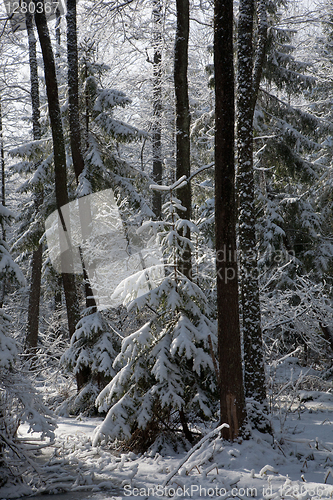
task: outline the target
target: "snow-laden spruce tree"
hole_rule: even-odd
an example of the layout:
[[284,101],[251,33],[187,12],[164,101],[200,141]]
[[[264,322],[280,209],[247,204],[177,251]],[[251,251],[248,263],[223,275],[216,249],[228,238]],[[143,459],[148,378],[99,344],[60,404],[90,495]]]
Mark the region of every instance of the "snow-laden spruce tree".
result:
[[[138,140],[144,136],[143,132],[116,117],[118,110],[130,104],[131,100],[120,90],[104,88],[101,82],[109,68],[95,61],[94,50],[89,44],[81,50],[80,79],[82,97],[81,102],[83,108],[82,113],[85,117],[84,138],[85,144],[84,167],[78,178],[78,184],[75,190],[75,197],[79,198],[80,211],[84,203],[89,212],[93,222],[84,227],[81,218],[82,248],[84,255],[84,265],[89,276],[90,286],[100,258],[95,251],[102,243],[103,238],[94,232],[95,222],[92,211],[92,198],[108,188],[112,188],[116,195],[117,212],[126,237],[128,240],[128,228],[139,218],[140,224],[144,217],[153,215],[144,197],[140,192],[143,183],[148,181],[147,176],[121,157],[120,144]],[[77,385],[80,394],[75,398],[74,405],[70,410],[76,413],[93,409],[96,396],[113,375],[112,364],[118,350],[116,338],[100,312],[86,302],[86,309],[72,337],[69,348],[62,359],[62,363],[76,375]],[[131,209],[124,215],[125,197]],[[84,248],[90,245],[90,252],[84,252]],[[123,208],[118,212],[119,204]]]
[[[84,197],[111,186],[116,190],[117,196],[131,200],[131,207],[136,208],[136,216],[142,221],[143,217],[153,215],[140,191],[149,178],[120,157],[120,142],[127,142],[142,138],[144,133],[114,116],[117,112],[117,108],[123,108],[131,102],[124,93],[118,90],[102,88],[101,80],[109,68],[94,61],[91,55],[81,62],[81,102],[84,107],[83,113],[86,119],[84,124],[85,132],[84,136],[86,149],[84,168],[79,178],[78,186],[75,185],[68,142],[66,142],[67,163],[69,172],[69,200]],[[49,136],[12,150],[12,155],[18,157],[22,160],[13,168],[22,175],[27,176],[27,180],[22,187],[22,191],[32,192],[42,184],[44,191],[44,199],[36,215],[36,206],[31,200],[27,202],[28,207],[22,220],[22,230],[15,249],[26,252],[35,248],[39,243],[43,230],[44,220],[56,207],[53,182],[54,176],[54,159]],[[72,368],[77,376],[78,387],[79,391],[88,383],[93,402],[96,396],[89,382],[97,375],[99,392],[103,380],[109,380],[110,374],[107,369],[103,377],[100,369],[96,370],[96,352],[92,347],[92,343],[97,342],[96,349],[99,349],[105,330],[105,324],[101,314],[94,311],[92,319],[88,321],[88,308],[83,314],[70,346],[68,356],[62,359],[68,367]],[[63,122],[67,127],[68,108],[65,101],[61,109]],[[83,338],[89,339],[84,355]],[[126,217],[126,226],[131,225],[131,217]],[[47,136],[48,128],[43,116],[44,128]],[[87,391],[85,390],[83,399],[87,405]],[[82,234],[89,232],[87,227],[82,229]],[[88,352],[92,353],[88,364]],[[115,356],[111,348],[110,357]],[[93,329],[88,333],[88,325]],[[73,349],[78,350],[74,356]],[[112,365],[113,357],[108,365]],[[104,346],[109,342],[105,339]],[[77,370],[80,365],[82,370]],[[77,365],[76,360],[80,360]]]
[[[181,234],[188,224],[193,233],[198,230],[193,223],[179,217],[178,212],[184,210],[174,192],[185,184],[185,175],[171,186],[151,186],[169,194],[169,201],[164,204],[165,220],[145,222],[138,231],[153,230],[164,251],[165,263],[147,268],[123,281],[115,291],[130,310],[148,310],[152,313],[150,319],[136,331],[123,339],[121,351],[114,362],[114,367],[119,367],[119,372],[98,396],[96,403],[100,411],[108,411],[105,420],[95,431],[94,444],[104,439],[130,439],[133,446],[148,447],[162,431],[178,432],[180,423],[186,439],[193,440],[188,425],[199,417],[211,418],[218,395],[215,367],[216,327],[209,318],[210,312],[205,295],[199,287],[183,275],[177,268],[178,255],[186,245],[192,246],[191,242]],[[147,284],[147,279],[151,289],[142,293]]]
[[126,144],[146,138],[147,133],[124,121],[120,115],[120,111],[130,105],[132,101],[122,90],[104,87],[103,81],[110,70],[109,66],[96,61],[96,49],[93,43],[87,42],[81,46],[79,66],[80,70],[80,82],[84,105],[81,113],[85,118],[84,140],[86,144],[85,157],[85,167],[79,178],[79,185],[77,189],[78,196],[83,196],[102,189],[112,188],[116,194],[121,193],[122,198],[126,197],[131,200],[131,204],[141,211],[144,215],[152,216],[153,214],[145,199],[141,193],[148,188],[149,177],[129,161],[129,156],[125,150]]
[[89,370],[89,376],[90,382],[83,387],[79,394],[72,398],[64,404],[61,411],[66,411],[69,409],[71,413],[92,413],[94,410],[94,402],[100,391],[111,378],[115,376],[116,370],[112,367],[114,360],[119,352],[119,341],[117,335],[110,331],[110,327],[100,311],[91,311],[88,307],[78,324],[75,332],[71,339],[69,348],[66,350],[61,359],[61,364],[65,365],[75,376],[79,376]]
[[[14,360],[17,354],[17,351],[14,339],[10,338],[9,331],[10,317],[5,312],[3,308],[3,304],[1,304],[0,313],[0,367],[3,369],[9,369],[13,366]],[[3,236],[0,236],[0,280],[2,281],[10,279],[17,282],[22,286],[25,284],[25,279],[18,265],[15,263],[10,254],[9,247]],[[3,232],[5,227],[13,217],[12,212],[2,204],[0,206],[0,221]]]
[[[14,456],[27,459],[21,444],[15,443],[15,438],[19,425],[24,422],[29,423],[29,432],[40,432],[42,436],[52,438],[55,425],[50,413],[44,405],[41,397],[33,387],[27,376],[23,374],[19,362],[19,355],[17,345],[11,334],[11,318],[5,311],[4,307],[0,307],[0,314],[0,487],[14,474],[10,466]],[[20,269],[11,257],[8,246],[2,237],[0,237],[0,280],[15,281],[22,287],[25,283],[24,277]],[[13,215],[5,206],[0,205],[0,220],[2,227],[9,222]]]

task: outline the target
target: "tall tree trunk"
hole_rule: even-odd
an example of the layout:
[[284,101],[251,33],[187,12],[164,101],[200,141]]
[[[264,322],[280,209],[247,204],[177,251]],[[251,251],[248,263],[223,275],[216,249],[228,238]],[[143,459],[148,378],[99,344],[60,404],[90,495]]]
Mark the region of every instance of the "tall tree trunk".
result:
[[28,319],[26,339],[25,340],[25,348],[28,355],[36,355],[38,340],[39,324],[40,302],[42,259],[43,250],[41,243],[33,253],[31,263],[31,282],[29,294]]
[[[77,38],[77,19],[76,0],[67,0],[67,12],[66,16],[67,24],[67,44],[68,78],[69,108],[70,137],[72,157],[77,184],[79,184],[80,176],[84,170],[84,160],[82,152],[81,135],[81,125],[79,105],[78,55]],[[89,196],[84,196],[78,199],[79,205],[79,212],[82,236],[83,242],[88,241],[91,235],[91,226],[92,220],[90,200]],[[90,283],[89,278],[94,272],[94,267],[92,263],[85,262],[83,252],[80,251],[82,265],[85,290],[86,307],[91,309],[92,314],[97,310],[97,304]],[[91,379],[91,371],[90,367],[85,367],[76,374],[77,388],[79,392]]]
[[67,50],[68,72],[68,84],[69,106],[70,139],[73,163],[77,184],[79,181],[79,177],[84,169],[84,161],[81,148],[80,114],[79,111],[79,96],[78,73],[78,59],[77,36],[76,7],[76,0],[67,0],[67,12],[66,16],[67,26]]
[[[6,203],[6,194],[5,173],[5,167],[4,146],[3,131],[2,114],[2,110],[1,95],[0,98],[0,151],[1,173],[1,203],[4,207]],[[4,307],[3,306],[4,300],[6,292],[6,277],[4,276],[0,284],[0,308]],[[2,240],[6,242],[6,232],[5,225],[2,220],[1,224],[2,236]]]
[[[1,98],[0,100],[0,150],[1,172],[1,203],[4,207],[6,204],[6,194],[5,173],[5,166],[4,145],[3,132],[2,113],[2,109]],[[5,242],[6,239],[6,234],[4,224],[2,227],[2,237]]]
[[[161,66],[162,58],[162,35],[161,31],[162,27],[162,9],[161,0],[153,0],[153,47],[154,51],[153,62],[153,118],[152,141],[153,165],[153,178],[156,184],[161,184],[162,178],[162,154],[161,131],[162,103],[162,70]],[[153,210],[157,219],[161,219],[162,205],[161,192],[153,189]]]
[[59,8],[57,8],[56,13],[56,23],[55,27],[56,47],[56,58],[60,58],[61,37],[61,14]]
[[254,58],[253,79],[253,96],[252,109],[254,114],[255,106],[257,101],[260,83],[267,49],[267,38],[268,26],[266,0],[257,0],[256,8],[257,20],[257,38],[255,54]]
[[[42,50],[49,114],[52,132],[55,174],[55,188],[57,208],[64,232],[68,235],[62,216],[61,207],[67,205],[69,201],[68,197],[65,146],[59,101],[58,86],[56,76],[55,64],[50,37],[44,9],[36,9],[35,18],[40,44]],[[75,283],[75,277],[73,273],[62,273],[62,277],[64,289],[68,321],[69,333],[72,336],[79,318],[79,307]],[[73,269],[73,261],[70,249],[65,252],[61,252],[61,258],[63,269]],[[34,0],[36,4],[41,0]]]
[[[36,354],[38,339],[39,319],[41,280],[42,258],[42,245],[40,244],[37,249],[33,251],[31,263],[31,282],[29,294],[28,319],[26,340],[25,345],[27,352],[31,354]],[[42,135],[40,121],[40,99],[39,94],[38,71],[37,58],[36,41],[33,24],[33,18],[31,14],[27,12],[26,17],[26,24],[29,46],[29,59],[30,75],[31,95],[32,113],[33,135],[33,140],[40,140]],[[43,191],[39,191],[34,194],[34,203],[37,212],[43,201]]]
[[[73,165],[77,183],[79,185],[79,178],[84,170],[84,160],[82,152],[79,103],[78,61],[77,32],[77,19],[76,0],[67,0],[67,12],[66,16],[67,24],[67,48],[68,70],[69,117],[70,129],[70,137]],[[90,202],[89,198],[80,198],[79,203],[79,210],[81,226],[83,240],[87,240],[90,237],[92,220]],[[87,269],[82,254],[82,261],[85,286],[86,306],[96,308],[96,302],[90,284],[88,274],[93,272],[93,268]]]
[[238,297],[238,275],[236,241],[236,228],[237,210],[235,190],[234,126],[234,74],[233,51],[233,0],[215,0],[214,17],[214,54],[215,76],[215,109],[216,121],[215,144],[215,227],[216,249],[217,291],[219,369],[220,373],[220,393],[221,423],[228,423],[230,427],[223,430],[224,436],[232,441],[241,433],[246,414],[244,397]]
[[[176,178],[178,179],[184,175],[188,178],[190,177],[190,117],[188,91],[188,81],[187,77],[188,61],[189,21],[189,0],[176,0],[177,18],[177,22],[174,55],[174,79],[176,103]],[[189,181],[185,186],[177,191],[177,196],[186,209],[186,213],[181,213],[182,218],[191,219],[191,186]],[[186,245],[183,255],[180,256],[178,266],[180,271],[186,276],[191,279],[192,270],[191,259],[191,249]],[[188,228],[184,236],[190,239],[190,232]]]
[[263,344],[262,339],[256,244],[255,222],[256,223],[254,192],[253,157],[253,120],[256,97],[255,95],[258,91],[261,72],[259,66],[263,61],[262,51],[258,52],[256,74],[253,73],[253,34],[254,12],[254,0],[240,0],[238,30],[238,66],[237,76],[238,80],[237,119],[238,192],[239,204],[239,248],[241,264],[241,286],[245,375],[244,373],[245,391],[246,397],[252,398],[257,402],[264,405],[264,409],[267,410]]

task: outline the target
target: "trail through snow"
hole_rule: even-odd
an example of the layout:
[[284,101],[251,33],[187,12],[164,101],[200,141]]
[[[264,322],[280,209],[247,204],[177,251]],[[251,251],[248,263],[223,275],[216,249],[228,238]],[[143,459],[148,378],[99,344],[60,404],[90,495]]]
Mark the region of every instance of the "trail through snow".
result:
[[[251,440],[229,444],[216,437],[208,440],[179,467],[185,456],[185,451],[177,453],[170,449],[163,452],[156,446],[151,452],[140,455],[132,453],[117,453],[103,446],[95,448],[91,445],[92,433],[102,419],[74,418],[59,418],[55,448],[44,448],[42,461],[46,461],[56,477],[58,471],[66,471],[68,479],[61,482],[60,475],[52,490],[55,495],[52,500],[89,500],[131,498],[153,499],[173,497],[186,498],[244,499],[248,498],[286,500],[329,499],[333,498],[333,394],[326,392],[301,391],[299,396],[302,401],[285,420],[283,411],[272,420],[275,427],[275,444],[271,436],[265,436],[255,432]],[[22,492],[16,487],[0,489],[0,498],[17,498]],[[166,485],[167,478],[173,471],[177,471]],[[23,426],[20,430],[23,435],[27,429]],[[58,494],[68,490],[67,495]]]

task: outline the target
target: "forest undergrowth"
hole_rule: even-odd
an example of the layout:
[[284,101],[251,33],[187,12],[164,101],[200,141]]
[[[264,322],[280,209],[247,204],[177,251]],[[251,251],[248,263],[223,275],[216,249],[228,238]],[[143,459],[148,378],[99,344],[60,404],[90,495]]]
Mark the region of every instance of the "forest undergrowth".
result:
[[[328,369],[319,369],[318,359],[315,367],[304,366],[304,350],[300,348],[267,364],[268,394],[273,435],[262,434],[254,429],[248,432],[246,438],[232,444],[220,438],[218,430],[218,420],[198,423],[191,428],[196,442],[192,446],[182,435],[181,428],[161,431],[152,444],[139,450],[140,442],[134,438],[124,441],[103,442],[93,447],[93,434],[103,418],[98,416],[70,415],[68,401],[77,394],[73,376],[64,375],[59,368],[58,361],[63,345],[51,335],[45,335],[43,345],[48,347],[29,374],[38,393],[42,395],[46,406],[53,412],[53,421],[58,426],[53,437],[41,441],[39,433],[29,434],[27,425],[20,426],[13,440],[7,443],[6,452],[7,473],[0,488],[0,498],[16,498],[30,494],[88,491],[92,492],[105,491],[114,497],[135,495],[140,489],[151,488],[152,497],[169,496],[179,487],[178,496],[189,491],[192,498],[199,496],[200,488],[210,489],[212,496],[238,496],[256,496],[260,498],[287,498],[292,492],[293,498],[330,498],[333,492],[332,466],[333,462],[333,440],[328,438],[333,420],[333,384],[327,377]],[[129,325],[134,320],[124,316]],[[248,410],[252,404],[248,400]]]

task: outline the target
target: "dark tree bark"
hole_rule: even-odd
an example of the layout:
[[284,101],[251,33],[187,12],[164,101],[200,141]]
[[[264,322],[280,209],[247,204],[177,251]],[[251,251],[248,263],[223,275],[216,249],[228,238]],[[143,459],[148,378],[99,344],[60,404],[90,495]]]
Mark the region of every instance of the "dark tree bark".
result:
[[[0,148],[1,170],[1,203],[4,207],[6,204],[6,196],[5,175],[5,165],[4,146],[3,135],[2,114],[2,110],[1,99],[0,101]],[[3,225],[2,230],[2,236],[5,242],[6,238],[6,235],[5,228]]]
[[54,307],[55,311],[61,312],[60,311],[62,304],[62,280],[61,276],[58,275],[57,279],[56,280],[55,290],[54,297]]
[[267,36],[268,26],[266,6],[266,0],[257,0],[257,6],[256,10],[257,16],[257,39],[255,55],[254,59],[253,80],[253,100],[252,104],[254,113],[255,106],[258,96],[260,83],[264,64],[267,47]]
[[[6,195],[5,174],[5,164],[4,149],[3,132],[2,115],[2,111],[1,96],[0,98],[0,151],[1,173],[1,203],[4,207],[6,204]],[[0,284],[0,308],[4,307],[3,306],[4,300],[6,292],[6,277],[3,278]],[[6,233],[5,224],[1,221],[2,240],[6,242]]]
[[[42,245],[40,244],[37,249],[33,251],[31,263],[31,282],[29,294],[27,333],[25,343],[25,347],[28,353],[33,355],[36,354],[38,340],[39,318],[41,283],[42,255]],[[32,117],[33,133],[34,140],[40,140],[42,135],[40,121],[40,99],[39,94],[38,71],[37,58],[36,41],[33,24],[33,18],[31,14],[27,12],[26,17],[26,25],[28,37],[29,49],[30,82],[31,90]],[[43,193],[42,190],[34,194],[34,203],[37,212],[43,201]]]
[[38,341],[39,323],[40,301],[42,258],[43,250],[41,243],[33,253],[31,264],[31,282],[29,296],[28,317],[27,332],[25,342],[25,348],[28,355],[36,355]]
[[332,329],[329,326],[325,325],[321,322],[319,322],[320,327],[323,333],[324,337],[329,343],[331,347],[332,351],[333,349],[333,333]]
[[[67,44],[68,78],[69,108],[70,137],[73,165],[77,184],[79,184],[79,178],[84,170],[84,158],[82,153],[81,132],[81,123],[79,103],[78,53],[77,40],[77,19],[76,0],[67,0],[67,12],[66,16],[67,24]],[[91,226],[92,218],[91,213],[90,198],[89,196],[79,198],[79,212],[83,242],[89,240],[91,233]],[[95,299],[89,280],[89,274],[92,275],[94,268],[93,264],[85,262],[83,253],[80,251],[85,289],[86,307],[91,308],[91,312],[97,311],[97,305]],[[91,371],[90,367],[86,367],[78,372],[76,376],[77,386],[79,392],[91,379]]]
[[[57,208],[65,234],[69,235],[65,226],[62,218],[61,207],[67,205],[69,201],[68,196],[65,147],[59,101],[58,87],[53,52],[44,9],[39,13],[36,7],[35,19],[41,48],[43,57],[45,79],[48,103],[49,115],[51,126],[53,143],[55,178],[55,187]],[[62,277],[64,289],[68,321],[69,332],[70,336],[75,332],[75,328],[79,318],[79,305],[76,290],[74,273],[62,273]],[[63,269],[73,267],[73,261],[70,249],[69,251],[61,253],[61,257]],[[41,0],[33,0],[36,2]]]
[[181,410],[179,410],[180,423],[181,423],[184,435],[187,440],[192,444],[193,442],[193,436],[188,426],[188,423],[184,412],[182,408]]
[[231,428],[223,430],[223,436],[233,441],[241,433],[246,414],[244,397],[238,297],[238,274],[236,240],[236,228],[237,210],[235,188],[234,127],[234,75],[233,52],[233,0],[215,0],[214,19],[215,106],[216,125],[215,138],[215,227],[216,249],[217,291],[219,368],[220,374],[220,393],[221,423],[228,423]]
[[[189,0],[176,0],[177,16],[177,22],[174,55],[174,79],[176,103],[176,178],[178,179],[184,175],[188,178],[190,177],[190,120],[187,71],[188,67],[188,50],[189,28]],[[187,185],[177,191],[177,196],[187,211],[180,214],[182,218],[191,219],[191,186],[189,181]],[[190,279],[192,272],[191,259],[191,250],[187,245],[182,256],[180,256],[178,266],[180,271]],[[188,229],[184,235],[190,239],[190,232]]]
[[66,16],[67,26],[67,50],[68,72],[68,84],[69,106],[70,139],[73,163],[77,184],[79,181],[79,177],[84,169],[84,161],[81,148],[80,114],[79,111],[79,95],[78,72],[78,59],[77,36],[76,9],[76,0],[67,0],[67,12]]
[[[90,111],[91,105],[89,91],[88,86],[86,86],[85,95],[85,113],[84,117],[85,121],[85,138],[86,148],[88,149],[89,145],[89,141],[90,119]],[[84,60],[84,68],[85,80],[87,80],[88,76],[88,62],[86,58]]]
[[[68,71],[69,116],[70,130],[70,140],[73,164],[77,185],[79,182],[79,178],[84,169],[84,160],[82,152],[79,103],[78,59],[77,34],[77,19],[76,0],[67,0],[67,12],[66,16],[67,24],[67,49]],[[92,221],[89,199],[80,198],[79,203],[79,211],[80,215],[82,236],[84,240],[88,239],[90,235],[90,225]],[[82,256],[82,263],[85,287],[86,307],[96,308],[96,302],[90,284],[88,276],[88,271],[93,272],[93,268],[88,270]]]
[[56,12],[56,23],[55,27],[56,43],[56,58],[60,58],[61,37],[61,14],[59,9],[57,9]]
[[[161,131],[162,101],[162,70],[161,66],[162,58],[162,35],[161,31],[162,27],[162,6],[160,0],[153,0],[153,47],[154,51],[153,62],[153,116],[152,139],[153,169],[153,178],[156,184],[161,184],[162,180],[162,154]],[[161,219],[162,205],[161,192],[153,189],[153,210],[157,219]]]
[[254,191],[253,158],[253,120],[256,95],[258,91],[264,54],[264,48],[258,46],[257,54],[256,73],[253,73],[254,63],[253,44],[254,0],[240,0],[238,30],[238,62],[237,75],[238,81],[237,104],[237,141],[238,175],[237,181],[239,204],[239,247],[241,266],[241,286],[244,353],[244,372],[245,396],[251,398],[264,406],[260,410],[267,411],[264,356],[261,327],[261,319],[256,248],[256,238],[255,225],[256,221]]
[[37,56],[36,43],[37,43],[34,32],[33,21],[33,17],[30,13],[26,13],[26,25],[28,37],[29,49],[30,84],[31,94],[32,114],[33,136],[34,140],[40,140],[42,135],[41,131],[40,118],[40,98],[39,94],[38,71]]

